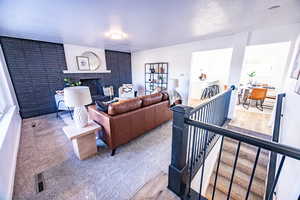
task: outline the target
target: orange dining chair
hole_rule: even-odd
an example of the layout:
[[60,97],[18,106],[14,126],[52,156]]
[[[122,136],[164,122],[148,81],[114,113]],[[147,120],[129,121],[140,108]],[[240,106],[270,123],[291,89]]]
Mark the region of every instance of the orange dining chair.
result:
[[[267,94],[267,88],[253,88],[251,92],[247,97],[246,101],[244,102],[244,106],[247,105],[247,110],[248,109],[250,105],[251,101],[251,100],[255,100],[256,102],[256,108],[262,111],[263,111],[263,104]],[[247,104],[247,100],[249,100],[249,103]],[[260,102],[260,104],[257,103]]]

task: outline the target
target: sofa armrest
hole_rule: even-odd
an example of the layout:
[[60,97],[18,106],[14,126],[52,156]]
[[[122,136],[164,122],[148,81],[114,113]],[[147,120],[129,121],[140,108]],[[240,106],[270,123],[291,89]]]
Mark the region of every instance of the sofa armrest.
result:
[[97,110],[95,105],[90,105],[92,106],[88,106],[88,112],[90,119],[94,121],[100,125],[101,125],[104,131],[104,138],[103,138],[109,147],[112,147],[111,134],[111,122],[112,116],[111,116],[104,112]]
[[96,114],[102,116],[102,117],[111,118],[111,116],[104,112],[97,110],[96,105],[90,105],[89,107],[88,105],[88,110],[89,114],[91,113],[89,112],[94,113],[90,115],[92,115]]

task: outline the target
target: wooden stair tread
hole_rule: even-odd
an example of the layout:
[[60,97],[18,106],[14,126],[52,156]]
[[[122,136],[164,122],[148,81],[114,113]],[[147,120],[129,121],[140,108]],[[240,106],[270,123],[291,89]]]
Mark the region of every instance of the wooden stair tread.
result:
[[[249,149],[250,149],[256,153],[258,149],[258,147],[242,142],[242,145],[248,148]],[[236,146],[238,143],[238,141],[227,137],[225,137],[224,140],[225,141],[228,143],[234,143]],[[269,156],[269,151],[264,149],[261,149],[261,155],[268,156]]]
[[[245,199],[250,180],[251,177],[258,148],[248,144],[242,143],[240,149],[239,153],[233,181],[230,199],[235,200],[240,200]],[[219,200],[227,199],[227,195],[229,190],[230,182],[237,149],[238,143],[237,141],[231,139],[225,138],[224,141],[221,157],[216,187],[216,195],[214,199]],[[269,155],[268,151],[262,150],[261,151],[256,168],[248,200],[260,200],[264,199],[265,187],[265,183],[267,175],[267,168],[269,159]],[[214,167],[214,169],[209,181],[209,185],[206,191],[206,198],[211,199],[216,173],[217,161]]]
[[[214,198],[214,200],[227,200],[227,195],[221,191],[216,188]],[[207,198],[210,200],[212,200],[213,187],[214,186],[210,184],[207,189],[206,195],[206,199]],[[232,198],[229,199],[232,200]]]
[[[233,181],[237,184],[241,186],[245,189],[246,189],[247,191],[251,176],[244,173],[237,169],[236,171],[235,169],[234,179]],[[256,194],[260,196],[264,196],[265,188],[265,181],[263,181],[259,179],[254,176],[254,178],[252,182],[251,191]],[[229,180],[231,179],[232,171],[232,167],[227,165],[227,164],[221,162],[220,165],[218,173],[218,176],[221,176],[228,179]],[[214,170],[214,173],[216,173],[216,167]]]
[[[247,147],[247,146],[248,145],[242,144],[240,148],[239,154],[239,158],[244,158],[250,161],[254,162],[256,157],[256,151],[252,149]],[[237,147],[238,145],[233,142],[227,141],[225,141],[223,146],[222,150],[230,153],[234,155],[235,155],[236,151],[237,151]],[[267,167],[268,165],[269,157],[263,153],[261,153],[258,160],[258,163],[263,166]]]
[[[250,161],[249,160],[242,157],[239,157],[238,159],[236,168],[242,172],[250,176],[251,176],[253,168],[254,162]],[[266,166],[263,166],[258,163],[258,164],[256,167],[255,173],[255,177],[265,182],[267,174],[267,170]],[[232,167],[234,163],[234,161],[235,155],[232,154],[225,151],[223,151],[221,157],[221,162],[222,162]]]
[[[231,193],[230,195],[231,199],[236,200],[241,200],[245,199],[247,191],[247,190],[243,188],[239,185],[233,182],[232,185]],[[225,194],[227,195],[229,191],[230,180],[221,176],[218,176],[217,188]],[[250,191],[248,200],[263,200],[263,196],[259,196],[252,192],[251,193]],[[213,184],[213,180],[215,179],[215,174],[211,175],[210,184]]]

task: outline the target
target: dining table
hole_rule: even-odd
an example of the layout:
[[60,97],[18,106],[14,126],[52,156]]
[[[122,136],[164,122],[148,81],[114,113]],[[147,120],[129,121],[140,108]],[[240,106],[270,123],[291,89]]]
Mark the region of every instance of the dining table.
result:
[[[253,88],[266,88],[267,90],[267,94],[266,99],[276,100],[276,88],[274,86],[264,85],[266,84],[253,85],[249,84],[245,85],[241,84],[238,89],[238,105],[242,103],[244,104],[247,100],[249,95],[250,95]],[[275,102],[271,103],[274,104]]]

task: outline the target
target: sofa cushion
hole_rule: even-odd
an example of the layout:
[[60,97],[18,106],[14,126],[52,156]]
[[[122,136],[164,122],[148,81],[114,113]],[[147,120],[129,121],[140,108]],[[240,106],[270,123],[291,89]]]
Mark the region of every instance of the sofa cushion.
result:
[[163,96],[162,97],[162,101],[169,100],[169,95],[166,91],[162,91],[160,92]]
[[133,98],[133,99],[118,101],[120,102],[113,103],[108,106],[108,114],[113,116],[114,115],[120,114],[132,111],[137,109],[141,107],[142,105],[142,100],[138,98]]
[[147,95],[139,98],[142,99],[142,107],[144,107],[154,104],[161,102],[162,100],[163,95],[160,93],[154,93],[156,94]]

